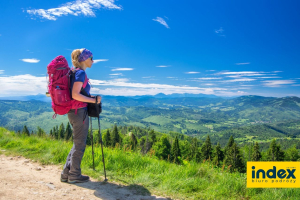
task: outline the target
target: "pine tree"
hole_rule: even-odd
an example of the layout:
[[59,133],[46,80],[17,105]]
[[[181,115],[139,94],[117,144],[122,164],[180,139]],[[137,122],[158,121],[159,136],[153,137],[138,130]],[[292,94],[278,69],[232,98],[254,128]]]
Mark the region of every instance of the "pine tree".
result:
[[150,135],[152,146],[156,141],[156,135],[153,129],[152,129],[149,134]]
[[254,146],[253,152],[251,158],[252,161],[260,161],[260,160],[262,157],[261,152],[259,150],[259,145],[257,141]]
[[276,143],[276,141],[277,140],[273,139],[268,150],[267,155],[267,159],[270,161],[284,161],[284,153],[281,149],[280,145]]
[[58,126],[57,124],[53,129],[54,129],[54,135],[56,140],[58,140],[59,139]]
[[212,151],[211,143],[210,138],[208,135],[207,138],[204,144],[202,145],[201,150],[202,157],[204,160],[211,159]]
[[38,126],[37,129],[37,133],[38,137],[43,137],[45,135],[45,131],[41,128]]
[[137,140],[136,136],[132,133],[131,132],[130,139],[130,144],[132,147],[132,149],[135,149],[137,144]]
[[224,154],[222,150],[219,141],[217,145],[215,148],[214,154],[213,163],[214,164],[218,166],[220,166],[220,165],[224,158]]
[[92,144],[91,141],[92,143],[91,135],[91,131],[92,130],[88,129],[88,133],[86,141],[86,145],[91,145]]
[[109,130],[107,130],[107,132],[103,134],[102,138],[103,136],[103,142],[104,146],[108,147],[111,146],[111,138]]
[[65,130],[64,125],[62,122],[59,128],[58,135],[60,139],[64,139],[65,137]]
[[227,166],[231,165],[230,170],[231,172],[235,171],[242,172],[240,173],[245,172],[245,164],[243,160],[243,158],[239,149],[239,148],[235,142],[234,142],[231,147],[227,150],[225,159],[225,163]]
[[65,140],[68,141],[72,136],[72,130],[69,122],[68,121],[65,133]]
[[186,140],[182,141],[179,141],[180,149],[182,158],[187,159],[189,159],[191,146],[190,142],[189,142]]
[[159,159],[161,158],[165,160],[167,160],[169,158],[170,154],[171,146],[168,140],[166,135],[163,135],[158,142],[157,141],[153,147],[154,151],[155,149],[155,157],[156,155]]
[[230,148],[231,148],[234,143],[234,139],[232,135],[231,135],[227,144],[224,150],[225,155]]
[[112,143],[111,143],[114,148],[116,144],[119,143],[120,145],[120,137],[118,131],[116,123],[113,128],[112,137],[111,136],[112,140],[111,139]]
[[179,161],[178,157],[181,157],[181,153],[179,145],[179,142],[177,136],[176,136],[172,146],[171,153],[171,161],[173,161],[175,163],[180,164],[180,159]]
[[22,134],[27,135],[25,136],[30,136],[30,133],[26,125],[24,125],[22,132]]
[[144,154],[146,153],[145,149],[145,145],[146,141],[144,137],[143,136],[140,140],[140,143],[141,153]]
[[53,137],[53,133],[52,129],[51,129],[49,134],[51,138]]
[[[195,159],[193,160],[198,160],[200,161],[199,155],[200,153],[198,147],[198,142],[197,138],[193,138],[191,143],[190,156],[189,154],[190,160]],[[200,156],[201,158],[201,155]]]

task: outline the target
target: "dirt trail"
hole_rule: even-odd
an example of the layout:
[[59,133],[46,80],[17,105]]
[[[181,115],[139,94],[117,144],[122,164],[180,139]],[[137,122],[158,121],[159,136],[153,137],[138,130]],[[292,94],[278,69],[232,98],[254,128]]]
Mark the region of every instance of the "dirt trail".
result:
[[41,199],[52,199],[56,200],[61,199],[80,200],[84,199],[93,200],[101,199],[106,200],[167,200],[167,198],[152,196],[148,190],[140,186],[131,187],[120,185],[116,183],[103,183],[91,178],[91,182],[72,184],[64,183],[60,182],[61,167],[54,165],[46,165],[44,166],[20,156],[16,157],[8,157],[4,155],[0,155],[0,170],[1,174],[0,185],[0,199],[5,200],[28,199],[28,200]]

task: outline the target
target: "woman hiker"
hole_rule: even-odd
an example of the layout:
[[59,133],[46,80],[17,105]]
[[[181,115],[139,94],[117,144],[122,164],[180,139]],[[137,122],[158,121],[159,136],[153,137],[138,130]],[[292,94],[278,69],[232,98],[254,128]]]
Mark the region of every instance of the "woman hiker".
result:
[[[89,176],[85,176],[81,174],[81,170],[80,166],[83,155],[85,150],[88,131],[89,119],[87,111],[87,103],[95,103],[95,98],[85,96],[81,94],[82,87],[89,96],[90,94],[90,85],[89,85],[85,70],[92,67],[93,61],[93,56],[92,52],[86,49],[75,49],[71,55],[73,65],[75,68],[74,76],[71,76],[71,90],[72,98],[77,101],[76,109],[71,109],[68,113],[68,117],[69,121],[73,128],[73,146],[69,153],[61,175],[61,182],[77,183],[89,181]],[[97,95],[97,103],[99,104],[101,101],[101,97]]]

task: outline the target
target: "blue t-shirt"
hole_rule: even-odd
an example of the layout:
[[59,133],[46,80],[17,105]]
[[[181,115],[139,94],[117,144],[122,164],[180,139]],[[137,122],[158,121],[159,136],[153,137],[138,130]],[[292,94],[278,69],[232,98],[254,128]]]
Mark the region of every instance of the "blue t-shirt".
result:
[[[75,74],[74,78],[75,76],[75,80],[73,80],[73,76],[72,75],[70,79],[71,83],[71,92],[72,90],[72,89],[75,81],[76,82],[80,82],[84,83],[85,79],[85,74],[86,74],[84,70],[76,70]],[[86,86],[84,89],[87,93],[88,94],[90,95],[90,85],[88,82]]]

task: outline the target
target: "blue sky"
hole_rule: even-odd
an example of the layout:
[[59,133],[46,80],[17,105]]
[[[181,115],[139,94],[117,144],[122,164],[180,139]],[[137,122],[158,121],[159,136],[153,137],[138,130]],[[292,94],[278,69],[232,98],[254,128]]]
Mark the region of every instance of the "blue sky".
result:
[[131,0],[80,0],[76,1],[60,0],[45,1],[23,0],[0,1],[1,26],[0,31],[0,96],[10,96],[31,95],[40,93],[44,94],[46,90],[46,66],[54,58],[59,55],[65,56],[71,66],[70,55],[73,49],[86,48],[92,51],[96,61],[91,69],[86,70],[93,86],[92,92],[107,95],[154,95],[158,93],[170,94],[174,93],[213,94],[219,96],[255,95],[280,97],[285,96],[300,96],[300,41],[299,36],[300,2],[288,0],[284,1],[224,1],[220,0],[206,1],[169,1],[153,0],[149,1]]

